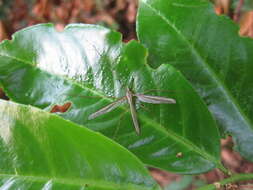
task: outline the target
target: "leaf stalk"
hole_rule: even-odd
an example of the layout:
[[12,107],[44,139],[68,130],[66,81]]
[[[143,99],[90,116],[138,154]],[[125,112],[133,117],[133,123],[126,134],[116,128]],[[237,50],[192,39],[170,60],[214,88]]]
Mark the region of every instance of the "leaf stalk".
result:
[[[222,184],[222,186],[230,183],[234,183],[239,181],[252,180],[253,178],[253,173],[249,173],[251,174],[239,174],[232,176],[231,177],[218,182],[218,184],[219,182],[221,186]],[[204,186],[197,189],[198,190],[216,190],[216,186],[214,184],[210,184],[205,186]]]

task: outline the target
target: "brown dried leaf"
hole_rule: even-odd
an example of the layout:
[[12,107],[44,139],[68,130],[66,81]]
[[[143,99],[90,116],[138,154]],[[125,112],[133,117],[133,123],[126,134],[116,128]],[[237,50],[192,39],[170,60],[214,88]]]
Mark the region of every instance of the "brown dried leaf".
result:
[[71,106],[72,105],[71,102],[69,102],[65,103],[65,104],[61,106],[62,105],[56,105],[51,109],[50,113],[54,113],[58,112],[63,113],[67,111]]
[[0,88],[0,99],[9,100],[9,98],[5,95],[4,91]]
[[253,38],[253,11],[248,11],[250,12],[247,12],[244,14],[243,15],[240,22],[240,35],[245,36],[247,36]]
[[227,14],[229,14],[230,6],[230,0],[215,0],[215,11],[218,15],[223,14],[229,15]]
[[3,22],[4,21],[0,21],[0,43],[2,40],[9,39],[10,36],[8,34],[5,26]]
[[49,19],[50,17],[51,4],[50,1],[46,0],[37,0],[36,4],[34,6],[32,11],[37,17],[41,18],[45,18]]
[[129,3],[127,10],[126,17],[128,22],[130,23],[134,23],[136,19],[137,9],[137,1],[133,1],[132,3]]

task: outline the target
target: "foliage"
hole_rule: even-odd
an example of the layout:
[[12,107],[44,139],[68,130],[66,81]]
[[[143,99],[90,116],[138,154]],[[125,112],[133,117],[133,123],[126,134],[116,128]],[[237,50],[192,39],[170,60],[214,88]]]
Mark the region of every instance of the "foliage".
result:
[[[74,24],[67,27],[64,32],[59,33],[50,25],[38,25],[19,32],[15,34],[13,41],[5,41],[0,48],[1,58],[0,79],[8,96],[14,101],[35,106],[50,111],[55,104],[61,105],[69,101],[73,104],[67,112],[59,115],[74,122],[84,125],[93,130],[98,131],[113,139],[130,150],[146,164],[180,173],[201,173],[216,167],[222,167],[219,158],[219,135],[214,121],[203,102],[180,73],[168,65],[164,65],[155,70],[145,64],[146,51],[141,45],[134,41],[127,44],[122,44],[119,33],[98,26]],[[159,105],[145,104],[145,109],[137,101],[138,115],[142,131],[138,137],[133,128],[132,121],[128,106],[123,105],[114,111],[92,120],[88,120],[88,116],[116,99],[107,96],[122,97],[126,92],[126,86],[136,93],[141,93],[151,89],[160,89],[164,91],[152,91],[148,94],[154,93],[175,98],[178,103],[174,105]],[[178,152],[183,154],[182,158],[177,157]],[[204,137],[207,131],[210,138]],[[182,95],[183,91],[187,92],[187,96]],[[201,127],[205,125],[205,131]]]
[[173,182],[167,186],[166,185],[165,190],[184,190],[189,187],[193,182],[194,184],[194,177],[192,176],[183,176],[181,180],[174,182]]
[[[115,188],[120,189],[159,189],[151,179],[143,165],[149,165],[177,173],[190,174],[202,173],[217,168],[229,175],[228,171],[220,162],[220,135],[213,116],[225,132],[233,136],[239,152],[248,159],[252,159],[253,153],[251,149],[253,141],[252,110],[252,59],[251,50],[253,46],[252,40],[239,37],[237,27],[226,17],[216,16],[210,3],[200,0],[141,0],[137,22],[139,39],[145,45],[146,49],[137,41],[122,44],[121,35],[117,32],[96,25],[70,24],[61,32],[56,31],[52,24],[42,24],[27,28],[16,33],[10,41],[5,41],[0,44],[0,84],[10,99],[24,105],[2,102],[1,115],[4,124],[0,125],[0,150],[3,155],[0,160],[3,164],[0,170],[2,178],[2,187],[7,186],[10,180],[14,179],[13,186],[7,188],[17,189],[21,184],[32,189],[35,181],[36,187],[43,189],[46,185],[49,189],[60,188],[63,179],[68,181],[68,185],[74,185],[73,189],[111,189]],[[89,120],[90,115],[121,97],[125,96],[127,87],[133,92],[176,99],[176,104],[143,104],[134,97],[133,107],[137,110],[137,115],[141,130],[140,136],[135,133],[128,104],[122,104],[114,110],[95,119]],[[252,174],[234,176],[221,184],[251,178]],[[44,170],[35,167],[41,158]],[[97,181],[103,185],[94,187]],[[205,188],[214,188],[213,184]],[[34,176],[43,176],[38,179]],[[60,165],[54,160],[59,160]],[[47,182],[52,178],[53,182]]]
[[153,190],[160,189],[155,183],[149,175],[148,172],[135,156],[117,144],[101,135],[63,119],[55,115],[27,106],[20,105],[5,101],[0,101],[0,118],[1,122],[0,131],[0,152],[1,156],[0,163],[0,188],[7,189],[31,190],[38,189],[70,190],[93,189],[99,190],[128,189]]
[[[218,122],[225,132],[232,135],[236,144],[238,151],[246,158],[253,161],[253,153],[252,149],[253,139],[253,113],[252,109],[253,105],[253,79],[252,75],[253,67],[252,63],[253,57],[252,51],[253,43],[252,39],[243,38],[238,36],[238,27],[230,20],[224,16],[216,16],[209,2],[199,0],[189,1],[180,0],[176,2],[173,0],[167,2],[156,0],[142,0],[140,6],[138,20],[138,35],[141,41],[149,50],[149,64],[156,68],[162,63],[171,64],[182,72],[195,88],[206,103]],[[153,27],[150,27],[150,23],[154,23]]]

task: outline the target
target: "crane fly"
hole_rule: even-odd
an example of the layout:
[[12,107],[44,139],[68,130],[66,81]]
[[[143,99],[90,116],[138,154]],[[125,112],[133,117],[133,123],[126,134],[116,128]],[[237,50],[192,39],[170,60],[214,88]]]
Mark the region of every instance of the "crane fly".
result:
[[134,105],[133,97],[136,97],[139,101],[147,103],[156,104],[175,104],[176,102],[176,100],[175,99],[158,96],[147,95],[141,94],[135,94],[131,92],[129,88],[127,88],[126,92],[126,96],[125,96],[114,102],[100,109],[94,113],[91,114],[88,118],[89,120],[97,118],[99,116],[107,113],[110,112],[115,109],[119,106],[124,103],[129,103],[131,115],[133,122],[137,135],[140,135],[140,129],[139,122],[138,122],[136,109]]

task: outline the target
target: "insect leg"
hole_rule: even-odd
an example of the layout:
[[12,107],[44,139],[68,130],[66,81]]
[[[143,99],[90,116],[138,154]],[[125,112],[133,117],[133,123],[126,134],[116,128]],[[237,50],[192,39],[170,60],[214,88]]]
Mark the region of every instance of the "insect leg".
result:
[[94,113],[93,113],[88,117],[88,121],[89,120],[93,119],[99,116],[107,113],[113,110],[122,104],[126,102],[126,97],[124,97],[102,108]]
[[123,120],[123,118],[128,111],[124,111],[120,116],[119,121],[118,120],[117,126],[114,132],[112,139],[115,139],[117,134],[118,134],[119,129],[121,121]]

